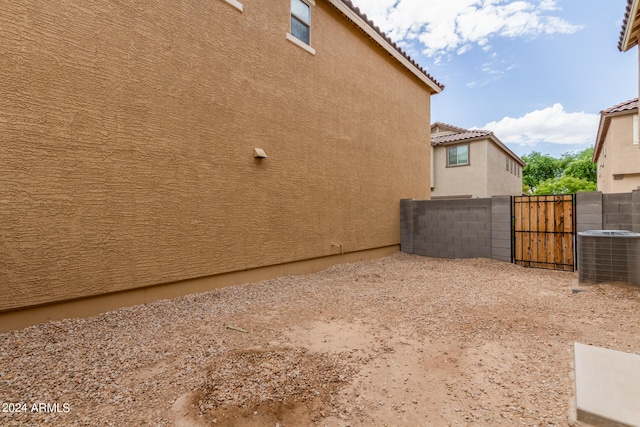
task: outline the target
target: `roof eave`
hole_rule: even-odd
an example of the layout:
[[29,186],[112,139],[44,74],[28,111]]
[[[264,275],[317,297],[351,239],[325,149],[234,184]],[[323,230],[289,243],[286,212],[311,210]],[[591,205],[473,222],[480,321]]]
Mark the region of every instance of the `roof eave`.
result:
[[397,50],[383,37],[373,28],[358,14],[349,7],[341,0],[326,0],[332,5],[341,12],[349,19],[353,22],[372,39],[377,43],[406,68],[429,87],[433,94],[438,94],[444,89],[420,70],[420,69]]
[[604,140],[604,138],[608,130],[610,120],[611,120],[610,116],[604,115],[606,114],[601,114],[595,145],[594,152],[592,156],[592,162],[597,163],[599,156]]
[[[435,146],[445,146],[454,145],[462,143],[475,142],[475,141],[484,140],[490,138],[490,136],[488,135],[477,135],[479,136],[475,136],[464,138],[456,139],[456,140],[439,143],[435,144],[431,144]],[[448,136],[452,136],[456,134],[452,134]]]
[[518,156],[514,153],[492,133],[489,134],[477,136],[464,139],[460,139],[453,141],[435,144],[430,144],[435,147],[442,146],[447,146],[459,144],[464,143],[469,143],[484,140],[490,140],[511,157],[519,163],[522,167],[526,167],[526,163]]
[[432,132],[435,127],[439,127],[447,129],[454,132],[466,132],[469,130],[459,127],[455,126],[442,122],[437,121],[439,122],[434,122],[431,126],[431,128]]
[[633,108],[628,110],[618,111],[610,113],[601,113],[601,115],[593,154],[592,159],[593,162],[597,162],[599,155],[611,121],[611,117],[634,114],[638,114],[638,108]]
[[491,140],[510,156],[518,162],[522,167],[526,167],[526,163],[503,143],[492,133],[490,137]]
[[621,38],[620,36],[618,47],[620,51],[625,52],[629,50],[638,44],[638,35],[636,31],[636,37],[632,37],[633,33],[634,33],[633,28],[634,28],[640,4],[640,0],[632,0],[628,14],[627,21],[625,22],[621,32]]

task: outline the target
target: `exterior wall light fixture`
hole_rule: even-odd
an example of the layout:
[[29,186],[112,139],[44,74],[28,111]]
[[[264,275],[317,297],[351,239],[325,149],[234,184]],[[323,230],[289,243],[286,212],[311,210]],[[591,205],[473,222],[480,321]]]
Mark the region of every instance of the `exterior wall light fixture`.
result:
[[260,159],[267,158],[267,156],[264,150],[260,148],[254,148],[254,158]]

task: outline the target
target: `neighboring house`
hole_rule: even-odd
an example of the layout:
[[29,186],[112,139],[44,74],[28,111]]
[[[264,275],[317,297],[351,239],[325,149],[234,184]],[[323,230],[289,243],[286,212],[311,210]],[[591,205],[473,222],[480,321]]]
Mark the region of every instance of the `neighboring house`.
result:
[[313,271],[335,263],[384,256],[399,251],[401,198],[429,199],[430,97],[444,89],[347,0],[212,0],[204,2],[173,0],[112,2],[66,0],[4,3],[0,31],[0,134],[0,330],[54,318],[78,315],[259,279]]
[[597,164],[598,175],[597,179],[598,191],[605,193],[617,193],[630,192],[636,189],[640,189],[640,150],[638,124],[638,98],[618,104],[602,111],[592,160]]
[[[640,0],[628,0],[623,20],[623,22],[618,43],[618,49],[624,53],[639,44],[640,30]],[[640,62],[640,49],[637,54]]]
[[484,130],[470,130],[457,127],[436,121],[431,127],[431,143],[432,147],[431,168],[431,181],[432,199],[445,198],[481,198],[499,195],[522,195],[522,169],[526,164],[490,131]]
[[[598,164],[598,190],[604,193],[613,193],[628,192],[640,188],[640,147],[638,143],[640,136],[640,130],[638,124],[638,98],[619,104],[601,112],[600,122],[594,150],[593,161]],[[628,51],[639,44],[640,32],[640,0],[628,0],[618,43],[618,49],[623,52]],[[638,50],[638,56],[640,64],[640,50]]]

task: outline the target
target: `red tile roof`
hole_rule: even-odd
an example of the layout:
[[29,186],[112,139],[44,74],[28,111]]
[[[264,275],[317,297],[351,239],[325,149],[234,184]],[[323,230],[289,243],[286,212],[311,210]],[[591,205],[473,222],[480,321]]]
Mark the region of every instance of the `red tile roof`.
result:
[[417,69],[435,84],[442,90],[445,86],[439,82],[405,52],[378,27],[372,21],[368,19],[367,15],[361,12],[359,8],[354,5],[350,0],[341,0],[347,7],[355,13],[363,20],[377,33],[392,47],[406,59]]
[[630,100],[623,102],[604,110],[600,112],[602,115],[614,113],[631,110],[638,109],[638,97]]
[[634,110],[638,110],[638,97],[613,106],[600,112],[600,119],[599,126],[595,143],[592,161],[597,162],[605,140],[610,124],[612,118],[611,115],[618,115],[616,113],[623,113],[628,111],[630,113]]
[[625,33],[627,32],[627,28],[630,22],[631,15],[630,17],[633,1],[634,0],[627,0],[627,4],[623,20],[622,28],[620,34],[618,44],[618,49],[622,52],[624,48],[623,44],[624,44]]
[[431,141],[432,145],[438,145],[442,144],[449,143],[471,139],[481,137],[486,137],[491,136],[493,132],[485,130],[466,130],[463,132],[432,137]]
[[445,128],[452,131],[463,132],[467,132],[467,129],[466,129],[448,124],[443,122],[437,121],[439,122],[434,122],[431,126],[432,132],[435,127]]
[[444,128],[447,131],[455,133],[447,133],[442,135],[432,136],[431,141],[432,146],[436,146],[447,144],[452,144],[459,142],[476,139],[489,139],[504,151],[523,167],[525,167],[526,163],[495,136],[493,132],[488,130],[474,129],[466,129],[454,126],[441,122],[434,122],[431,127],[432,131],[436,127]]

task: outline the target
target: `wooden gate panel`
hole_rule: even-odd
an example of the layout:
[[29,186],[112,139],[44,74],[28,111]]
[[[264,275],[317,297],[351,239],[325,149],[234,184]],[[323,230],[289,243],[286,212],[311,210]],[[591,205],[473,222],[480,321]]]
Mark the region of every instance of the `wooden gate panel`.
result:
[[559,196],[522,196],[514,197],[513,204],[513,255],[515,263],[527,267],[554,269],[569,271],[574,271],[574,246],[575,240],[574,195],[561,195]]

